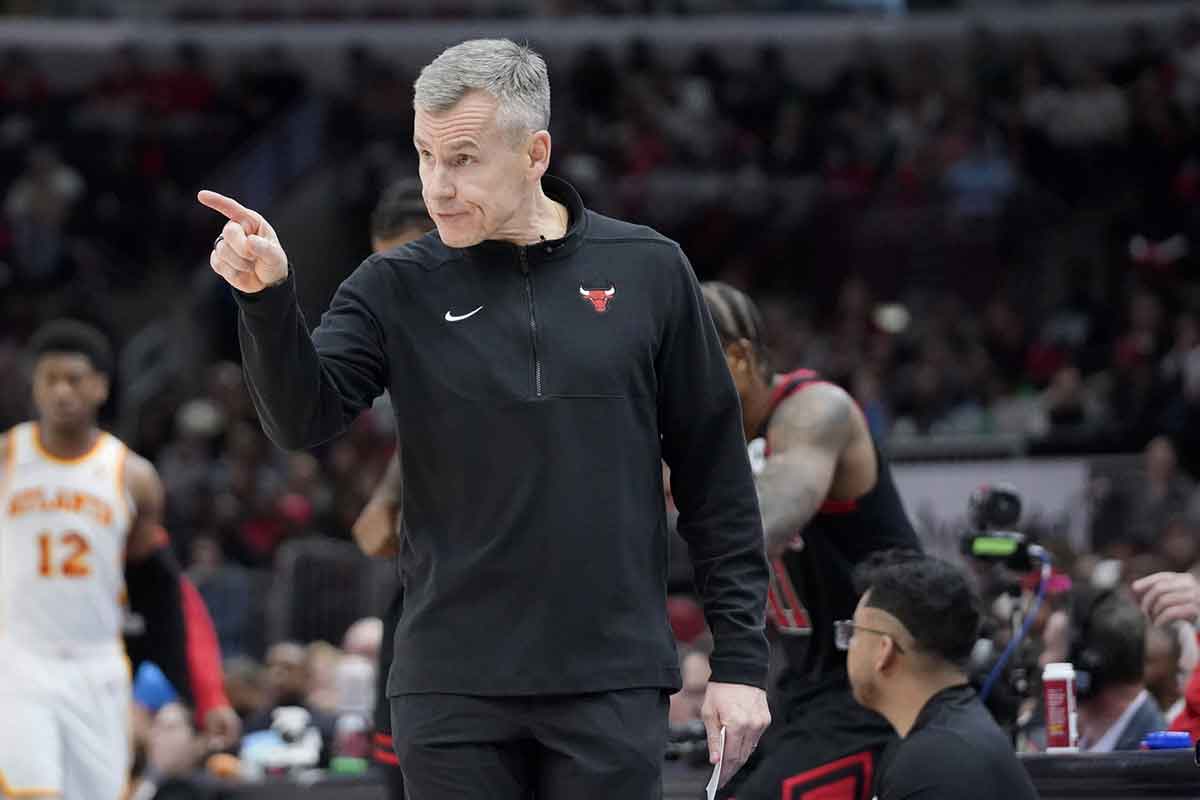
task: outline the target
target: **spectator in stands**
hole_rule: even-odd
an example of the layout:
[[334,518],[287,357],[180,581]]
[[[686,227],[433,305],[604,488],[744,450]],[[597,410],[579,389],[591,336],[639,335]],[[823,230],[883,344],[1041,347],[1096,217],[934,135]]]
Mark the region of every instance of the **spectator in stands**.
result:
[[924,555],[891,553],[878,555],[860,567],[857,577],[862,593],[853,619],[837,622],[837,646],[848,651],[848,674],[856,700],[887,718],[902,739],[887,756],[876,786],[879,800],[899,800],[918,797],[1006,800],[1035,800],[1037,795],[1008,740],[976,696],[964,670],[976,641],[980,618],[977,601],[962,571],[946,562]]
[[253,596],[250,573],[239,565],[226,562],[220,541],[213,533],[202,533],[193,539],[191,547],[191,563],[187,573],[204,599],[216,630],[222,653],[227,659],[243,655],[247,649],[253,610],[246,600]]
[[1186,511],[1196,494],[1196,483],[1179,468],[1176,450],[1171,440],[1163,435],[1153,439],[1145,448],[1143,461],[1144,471],[1142,480],[1130,489],[1128,528],[1130,537],[1136,546],[1150,546],[1167,527],[1168,520]]
[[1080,673],[1078,711],[1080,749],[1090,752],[1107,752],[1138,749],[1145,734],[1168,727],[1161,711],[1145,685],[1145,648],[1147,621],[1141,610],[1119,593],[1109,592],[1099,595],[1083,593],[1076,596],[1072,616],[1071,645],[1068,659]]
[[241,719],[248,720],[265,710],[269,700],[266,687],[265,672],[262,666],[249,657],[242,656],[229,659],[224,663],[225,689],[231,704]]
[[1122,140],[1128,127],[1129,113],[1127,100],[1117,87],[1108,81],[1098,64],[1085,63],[1075,67],[1073,84],[1064,95],[1062,104],[1049,121],[1049,135],[1054,142],[1065,147],[1080,148],[1116,144]]
[[1016,187],[1016,176],[1010,159],[999,138],[981,130],[975,130],[969,138],[969,150],[948,166],[944,176],[944,185],[950,196],[951,212],[959,218],[969,220],[989,220],[998,218],[1005,209],[1005,203]]
[[327,763],[335,729],[335,718],[313,706],[308,698],[311,687],[311,661],[308,650],[302,645],[292,642],[282,642],[274,645],[268,650],[266,661],[267,675],[266,684],[267,702],[262,711],[253,715],[246,721],[245,728],[246,733],[271,729],[272,723],[272,711],[282,707],[293,706],[302,708],[309,712],[313,724],[320,730],[322,738],[322,764]]
[[1066,366],[1056,371],[1041,399],[1040,418],[1036,424],[1036,429],[1043,433],[1051,435],[1071,435],[1078,436],[1096,431],[1103,417],[1103,412],[1098,401],[1085,383],[1081,370],[1074,366]]
[[12,229],[17,266],[24,281],[36,286],[44,286],[60,275],[64,267],[66,227],[73,209],[84,192],[84,182],[79,173],[63,161],[51,147],[42,145],[31,152],[26,170],[10,187],[4,200],[4,213]]
[[314,641],[307,646],[307,682],[306,707],[327,713],[332,713],[337,709],[338,699],[336,676],[337,669],[342,657],[341,651],[327,641]]
[[212,795],[190,778],[197,772],[204,754],[204,746],[191,721],[191,713],[184,705],[172,702],[162,707],[156,714],[148,736],[145,768],[134,785],[130,800],[202,800]]
[[1155,550],[1165,561],[1165,570],[1175,572],[1188,572],[1197,566],[1200,561],[1200,525],[1194,515],[1200,511],[1197,507],[1200,496],[1194,495],[1189,513],[1171,515],[1156,544]]
[[348,628],[343,638],[342,647],[342,652],[347,655],[356,655],[364,657],[373,662],[377,662],[384,642],[384,626],[382,620],[376,617],[368,617],[356,622]]
[[[1170,349],[1159,364],[1159,390],[1165,399],[1162,420],[1163,431],[1170,434],[1185,453],[1193,448],[1192,444],[1198,440],[1200,416],[1200,315],[1188,309],[1176,317],[1175,336]],[[1195,468],[1195,463],[1190,459],[1186,459],[1188,468]],[[1192,514],[1200,510],[1193,508]]]
[[198,398],[181,405],[175,415],[175,436],[171,443],[161,450],[157,461],[167,495],[169,527],[176,535],[176,543],[186,551],[192,532],[210,519],[215,468],[214,459],[215,445],[227,422],[213,403],[203,398]]

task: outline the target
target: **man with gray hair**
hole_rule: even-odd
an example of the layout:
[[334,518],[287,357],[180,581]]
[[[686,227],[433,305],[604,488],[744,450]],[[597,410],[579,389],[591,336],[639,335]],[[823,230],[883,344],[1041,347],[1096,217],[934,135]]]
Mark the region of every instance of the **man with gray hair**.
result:
[[283,448],[309,448],[340,434],[385,387],[392,396],[400,445],[404,517],[401,566],[406,594],[389,682],[396,752],[412,800],[455,798],[659,798],[669,694],[681,679],[665,608],[667,539],[659,463],[665,460],[715,645],[703,711],[711,759],[727,778],[745,761],[767,724],[764,608],[768,578],[757,499],[744,445],[739,401],[695,275],[678,245],[651,230],[589,212],[572,186],[546,174],[551,154],[549,81],[544,61],[529,49],[506,40],[482,40],[451,47],[425,68],[416,82],[414,136],[424,200],[437,230],[404,246],[370,257],[342,284],[311,338],[297,306],[293,270],[275,232],[261,215],[216,192],[200,192],[199,201],[229,218],[210,255],[211,266],[235,289],[245,370],[264,429]]

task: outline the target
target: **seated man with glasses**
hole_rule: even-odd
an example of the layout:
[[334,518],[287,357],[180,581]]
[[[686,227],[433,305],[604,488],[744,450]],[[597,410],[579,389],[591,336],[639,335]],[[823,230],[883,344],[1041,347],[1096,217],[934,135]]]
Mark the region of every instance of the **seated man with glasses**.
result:
[[961,571],[944,561],[913,553],[880,554],[863,564],[856,573],[862,595],[852,619],[835,622],[835,645],[848,652],[849,679],[856,701],[887,719],[902,738],[886,756],[876,783],[878,800],[936,800],[968,797],[972,800],[1036,800],[1036,791],[1007,739],[968,684],[964,668],[976,640],[980,620],[976,598]]

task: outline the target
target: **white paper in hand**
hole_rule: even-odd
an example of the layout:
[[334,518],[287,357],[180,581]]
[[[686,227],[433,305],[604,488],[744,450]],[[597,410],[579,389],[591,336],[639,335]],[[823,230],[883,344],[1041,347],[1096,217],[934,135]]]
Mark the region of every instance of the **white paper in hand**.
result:
[[726,729],[723,725],[720,732],[720,741],[718,755],[718,761],[714,767],[712,775],[706,787],[706,794],[707,800],[714,800],[717,790],[719,787],[724,755],[726,733]]

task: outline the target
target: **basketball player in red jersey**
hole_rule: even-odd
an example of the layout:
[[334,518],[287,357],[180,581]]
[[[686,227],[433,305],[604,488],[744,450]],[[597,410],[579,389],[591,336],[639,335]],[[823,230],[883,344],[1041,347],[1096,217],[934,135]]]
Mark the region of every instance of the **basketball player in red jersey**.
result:
[[871,800],[880,754],[896,735],[885,719],[855,703],[848,685],[845,654],[835,647],[834,621],[852,618],[858,599],[852,576],[855,566],[878,550],[921,548],[888,469],[857,405],[845,390],[807,369],[775,375],[767,364],[762,316],[749,296],[723,283],[711,282],[702,287],[741,398],[746,438],[755,475],[772,573],[767,612],[786,663],[777,690],[773,724],[750,762],[724,789],[721,796],[738,800]]

